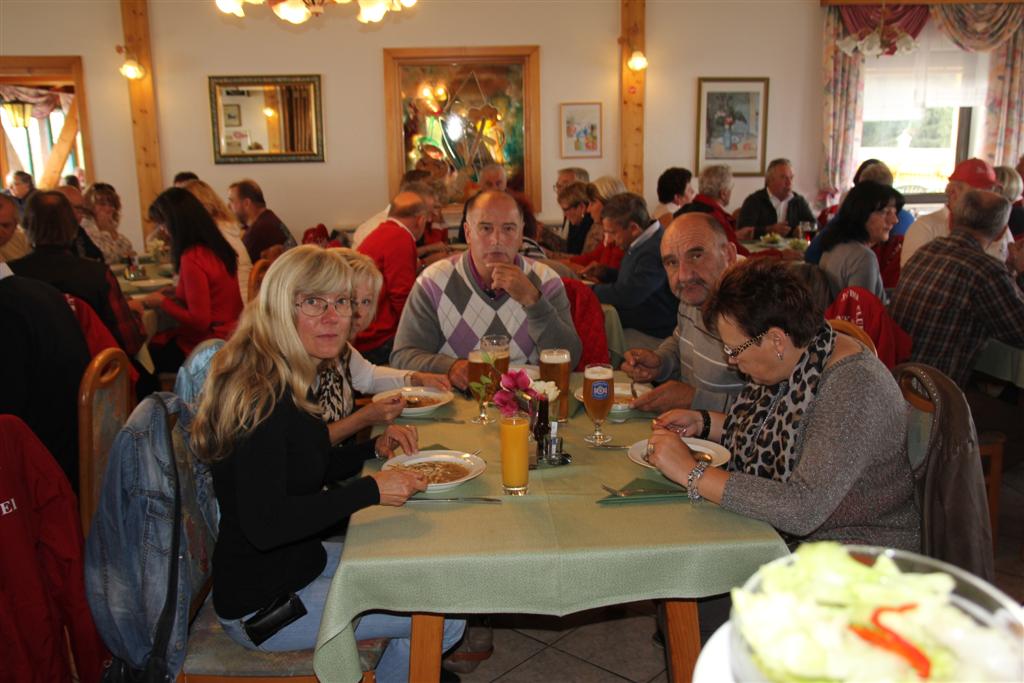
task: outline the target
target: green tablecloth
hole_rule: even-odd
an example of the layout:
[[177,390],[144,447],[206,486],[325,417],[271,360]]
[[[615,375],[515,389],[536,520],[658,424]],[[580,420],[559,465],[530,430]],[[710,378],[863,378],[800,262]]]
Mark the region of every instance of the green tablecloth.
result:
[[[722,593],[744,582],[761,564],[786,554],[786,547],[771,526],[727,512],[708,502],[693,506],[685,499],[624,506],[597,505],[596,501],[606,495],[600,484],[622,486],[640,476],[659,481],[661,475],[630,462],[625,451],[588,449],[581,438],[593,428],[580,409],[560,431],[575,462],[569,466],[531,471],[527,497],[503,497],[502,505],[446,504],[408,504],[401,508],[375,506],[353,515],[347,534],[343,556],[329,593],[313,662],[320,680],[357,681],[361,673],[351,623],[361,613],[374,610],[451,614],[470,613],[525,613],[563,615],[594,607],[655,598],[694,598]],[[498,424],[484,425],[418,422],[421,443],[470,450],[480,448],[489,468],[479,477],[442,496],[501,496]],[[650,425],[645,419],[606,426],[616,444],[629,444],[648,436]],[[475,413],[475,403],[458,398],[438,414],[469,420]],[[573,387],[580,385],[580,376],[573,375]]]
[[994,339],[989,339],[978,355],[974,364],[973,369],[999,379],[1013,383],[1015,386],[1024,388],[1024,349],[1014,347]]

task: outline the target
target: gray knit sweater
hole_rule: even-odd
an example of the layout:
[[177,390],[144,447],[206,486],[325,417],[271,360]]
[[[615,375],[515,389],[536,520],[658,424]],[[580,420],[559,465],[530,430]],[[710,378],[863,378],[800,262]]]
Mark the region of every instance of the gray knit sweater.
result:
[[914,500],[914,487],[906,451],[907,407],[896,381],[882,363],[868,351],[842,359],[823,372],[817,392],[798,428],[795,445],[798,458],[794,472],[786,483],[741,473],[731,473],[724,491],[721,507],[771,523],[775,528],[806,541],[824,540],[885,546],[920,551],[919,516]]

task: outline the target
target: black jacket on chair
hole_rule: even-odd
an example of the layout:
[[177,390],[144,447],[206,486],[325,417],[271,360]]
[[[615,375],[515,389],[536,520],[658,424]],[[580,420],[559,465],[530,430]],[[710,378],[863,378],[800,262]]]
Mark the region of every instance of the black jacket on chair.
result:
[[[738,217],[737,228],[755,226],[755,237],[759,237],[765,234],[767,227],[778,222],[776,209],[772,204],[766,187],[748,196],[743,203]],[[803,221],[809,221],[817,225],[815,216],[812,212],[805,198],[795,192],[787,205],[786,222],[792,229]]]

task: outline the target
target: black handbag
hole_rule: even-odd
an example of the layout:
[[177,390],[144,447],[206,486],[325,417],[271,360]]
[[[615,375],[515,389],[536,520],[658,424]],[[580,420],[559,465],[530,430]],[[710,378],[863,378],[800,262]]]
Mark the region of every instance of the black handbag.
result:
[[163,401],[158,394],[154,393],[149,397],[155,401],[167,427],[166,432],[166,447],[169,454],[174,481],[174,508],[168,584],[165,600],[157,625],[153,647],[147,656],[142,669],[136,669],[128,662],[115,656],[110,664],[104,671],[101,679],[102,683],[166,683],[172,681],[173,677],[168,670],[167,657],[167,650],[175,618],[179,567],[181,512],[181,499],[179,475],[174,454],[169,416]]

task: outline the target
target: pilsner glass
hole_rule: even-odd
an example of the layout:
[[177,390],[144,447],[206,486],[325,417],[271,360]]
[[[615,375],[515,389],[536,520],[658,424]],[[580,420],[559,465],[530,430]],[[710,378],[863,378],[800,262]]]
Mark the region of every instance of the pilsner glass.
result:
[[529,416],[517,411],[514,415],[500,417],[500,443],[502,478],[503,490],[506,495],[519,496],[526,495],[528,487],[528,477],[529,455],[528,438],[530,431],[530,421]]
[[494,421],[487,416],[486,405],[492,398],[499,385],[501,374],[508,372],[510,357],[509,346],[510,340],[507,335],[488,335],[481,338],[479,349],[470,352],[468,358],[468,379],[470,383],[480,382],[482,377],[488,377],[490,382],[479,391],[474,390],[478,403],[479,411],[477,416],[470,421],[476,424],[488,424]]
[[611,437],[601,432],[601,425],[611,410],[614,398],[614,375],[612,367],[607,364],[588,364],[584,372],[583,400],[587,414],[594,423],[595,429],[593,433],[583,438],[589,443],[596,445],[601,445],[611,441]]
[[541,351],[539,358],[540,364],[540,377],[542,381],[554,382],[559,390],[559,396],[557,400],[558,406],[551,405],[551,419],[556,419],[560,422],[566,422],[568,417],[569,399],[569,383],[571,355],[568,349],[546,349]]

